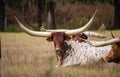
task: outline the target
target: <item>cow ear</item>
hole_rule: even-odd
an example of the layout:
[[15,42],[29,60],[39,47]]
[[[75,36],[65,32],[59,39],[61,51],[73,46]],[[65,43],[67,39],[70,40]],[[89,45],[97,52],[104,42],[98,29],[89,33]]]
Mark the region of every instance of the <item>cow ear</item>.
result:
[[69,41],[71,38],[70,36],[65,36],[65,40]]
[[52,42],[53,41],[53,37],[51,36],[46,39],[48,42]]

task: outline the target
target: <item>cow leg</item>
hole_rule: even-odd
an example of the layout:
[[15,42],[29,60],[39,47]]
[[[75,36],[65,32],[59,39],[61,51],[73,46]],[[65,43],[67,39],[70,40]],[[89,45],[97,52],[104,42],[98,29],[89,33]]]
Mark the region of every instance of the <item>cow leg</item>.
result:
[[64,56],[63,52],[61,53],[57,53],[56,55],[58,63],[57,63],[56,67],[61,66],[63,64],[63,60]]
[[57,62],[59,60],[58,57],[58,55],[56,55]]
[[60,65],[64,64],[63,63],[63,56],[61,56],[60,61]]
[[60,56],[57,55],[57,65],[54,67],[57,67],[61,65],[61,60]]
[[104,58],[106,57],[102,57],[103,61],[106,63],[108,63],[106,59]]
[[60,65],[63,65],[64,56],[64,52],[62,52],[60,56]]

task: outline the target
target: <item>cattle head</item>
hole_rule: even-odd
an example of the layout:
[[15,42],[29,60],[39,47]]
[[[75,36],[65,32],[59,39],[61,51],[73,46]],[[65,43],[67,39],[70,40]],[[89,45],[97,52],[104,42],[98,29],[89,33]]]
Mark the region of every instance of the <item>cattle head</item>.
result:
[[72,36],[72,39],[75,41],[81,42],[85,42],[86,39],[87,41],[87,36],[83,33],[79,34],[77,34]]
[[55,51],[57,59],[60,63],[57,64],[63,65],[62,64],[63,60],[65,57],[66,52],[65,52],[68,48],[67,43],[64,41],[68,41],[72,38],[68,36],[63,32],[52,32],[51,36],[47,37],[47,41],[52,42],[54,43]]
[[108,54],[105,58],[104,60],[108,62],[111,62],[120,63],[120,38],[113,38],[113,39],[105,41],[99,42],[93,43],[95,42],[93,42],[88,39],[88,43],[92,45],[92,46],[99,47],[106,46],[107,45],[111,45],[111,49]]
[[64,50],[62,49],[65,49],[65,41],[68,41],[72,38],[68,36],[63,32],[52,32],[51,36],[47,37],[47,41],[52,42],[53,40],[55,49],[57,52]]
[[64,51],[65,53],[66,43],[65,41],[68,40],[70,40],[70,37],[68,37],[76,34],[81,33],[88,29],[91,25],[95,16],[95,15],[97,11],[98,10],[96,10],[92,17],[86,25],[80,28],[72,30],[60,31],[48,32],[42,31],[44,32],[40,31],[33,31],[25,27],[17,18],[18,17],[15,17],[20,27],[27,33],[34,36],[43,37],[47,37],[47,41],[50,41],[48,42],[53,41],[54,43],[54,44],[57,55],[59,58],[58,60],[61,60],[61,63],[60,63],[62,66],[62,61],[64,56],[63,53]]

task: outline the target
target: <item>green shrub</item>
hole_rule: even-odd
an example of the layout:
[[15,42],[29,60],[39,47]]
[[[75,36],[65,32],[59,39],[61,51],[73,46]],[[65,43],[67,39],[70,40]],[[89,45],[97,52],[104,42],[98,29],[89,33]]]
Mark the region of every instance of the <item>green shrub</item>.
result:
[[32,27],[33,30],[38,30],[38,24],[33,24]]
[[42,23],[43,28],[48,29],[48,27],[46,23]]
[[[48,29],[47,24],[46,23],[42,23],[41,29]],[[33,24],[32,28],[34,29],[32,30],[41,30],[39,29],[38,28],[38,24]]]
[[5,31],[8,32],[19,32],[20,30],[20,28],[14,25],[9,25],[7,26]]

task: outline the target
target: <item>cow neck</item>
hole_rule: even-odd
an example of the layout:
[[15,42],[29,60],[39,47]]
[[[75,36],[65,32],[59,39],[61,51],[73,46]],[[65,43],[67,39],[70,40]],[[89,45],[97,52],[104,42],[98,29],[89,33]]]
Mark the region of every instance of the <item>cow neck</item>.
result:
[[62,47],[63,51],[68,51],[66,50],[71,49],[71,46],[66,43],[68,42],[65,41]]

